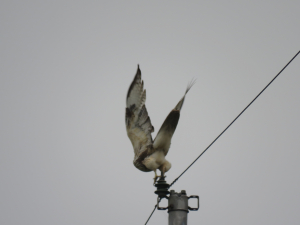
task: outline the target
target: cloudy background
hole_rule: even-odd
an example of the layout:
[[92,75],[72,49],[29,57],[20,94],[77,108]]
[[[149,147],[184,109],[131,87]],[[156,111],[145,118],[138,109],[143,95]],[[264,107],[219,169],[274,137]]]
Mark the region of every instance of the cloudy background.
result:
[[[197,82],[188,94],[167,158],[172,164],[172,168],[167,174],[167,180],[170,184],[245,107],[300,49],[300,29],[299,2],[294,1],[12,1],[0,2],[0,22],[1,26],[0,47],[0,104],[0,225],[52,225],[144,224],[155,204],[156,198],[152,184],[154,174],[138,171],[132,164],[133,150],[125,130],[124,118],[126,93],[139,63],[147,92],[147,108],[156,132],[169,112],[183,95],[187,84],[193,78],[197,78]],[[299,56],[290,65],[241,117],[233,125],[171,188],[177,191],[186,190],[188,195],[199,195],[201,199],[200,211],[189,213],[189,224],[300,224],[300,140],[299,136],[300,60]],[[156,211],[148,224],[167,224],[168,216],[167,211]]]

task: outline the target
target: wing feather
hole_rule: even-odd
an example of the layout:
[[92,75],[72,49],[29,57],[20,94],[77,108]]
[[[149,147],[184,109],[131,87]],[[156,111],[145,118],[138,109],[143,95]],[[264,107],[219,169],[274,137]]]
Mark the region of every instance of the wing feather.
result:
[[137,72],[129,88],[127,95],[126,104],[127,108],[126,109],[126,113],[125,117],[126,123],[127,134],[132,143],[134,149],[135,157],[137,157],[151,146],[152,147],[153,142],[151,134],[154,130],[154,127],[153,127],[145,105],[146,97],[146,90],[144,90],[144,85],[141,79],[141,72],[138,65]]
[[188,85],[184,95],[174,108],[169,114],[163,123],[160,129],[157,134],[153,143],[153,148],[159,150],[163,150],[164,154],[167,155],[169,149],[171,144],[171,140],[174,133],[176,129],[180,116],[180,111],[183,105],[185,98],[186,95],[195,82],[195,80],[192,80]]

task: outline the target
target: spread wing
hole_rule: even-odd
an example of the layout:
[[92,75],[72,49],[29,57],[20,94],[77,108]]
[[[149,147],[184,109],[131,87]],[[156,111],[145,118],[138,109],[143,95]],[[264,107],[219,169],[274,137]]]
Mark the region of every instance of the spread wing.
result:
[[192,80],[188,85],[185,94],[175,107],[169,114],[163,123],[159,131],[158,132],[153,144],[153,148],[159,150],[163,150],[164,154],[167,155],[169,149],[171,144],[171,140],[177,126],[179,119],[180,115],[180,111],[183,105],[185,98],[186,95],[195,82],[195,80]]
[[136,157],[149,148],[150,145],[152,149],[152,144],[153,142],[151,134],[154,130],[149,117],[147,111],[145,104],[146,98],[146,90],[143,89],[143,82],[141,79],[141,71],[138,66],[137,72],[130,86],[127,94],[126,105],[126,111],[125,120],[126,124],[127,134],[132,144],[134,149],[135,157]]

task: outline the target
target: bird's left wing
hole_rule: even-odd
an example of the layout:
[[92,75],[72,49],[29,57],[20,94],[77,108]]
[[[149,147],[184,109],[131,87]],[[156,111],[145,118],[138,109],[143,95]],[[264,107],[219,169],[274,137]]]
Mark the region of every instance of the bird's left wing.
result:
[[125,120],[126,124],[127,134],[132,143],[134,150],[135,156],[139,155],[144,151],[148,149],[149,145],[153,146],[152,145],[153,142],[151,134],[154,130],[154,127],[153,127],[145,105],[146,97],[146,90],[143,89],[143,82],[141,78],[141,71],[138,66],[137,72],[130,86],[127,94],[126,105],[126,109]]

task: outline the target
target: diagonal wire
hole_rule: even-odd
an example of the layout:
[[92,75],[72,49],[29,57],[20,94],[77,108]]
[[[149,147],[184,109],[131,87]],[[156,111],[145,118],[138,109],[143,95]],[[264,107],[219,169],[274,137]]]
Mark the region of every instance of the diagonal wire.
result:
[[156,209],[158,204],[158,202],[159,204],[162,199],[160,197],[152,212],[147,220],[145,224],[146,225],[152,216],[152,215]]
[[[300,52],[299,50],[296,55],[290,60],[276,76],[270,81],[256,97],[249,103],[235,119],[219,134],[204,151],[188,166],[170,185],[169,188],[188,170],[206,151],[210,148],[225,131],[239,118],[254,101],[264,92],[267,87],[271,84],[292,61],[297,57]],[[146,225],[150,219],[154,212],[157,207],[157,205],[156,204],[151,214],[145,224]]]
[[145,224],[146,225],[152,216],[152,214],[153,214],[157,207],[157,206],[156,204],[152,212],[147,220]]
[[213,141],[196,159],[177,177],[170,185],[169,187],[171,187],[186,171],[202,156],[215,142],[234,122],[240,117],[253,102],[263,93],[266,89],[281,73],[297,56],[300,52],[299,50],[298,52],[283,68],[275,77],[271,80],[259,94],[249,103],[237,117],[223,130]]

